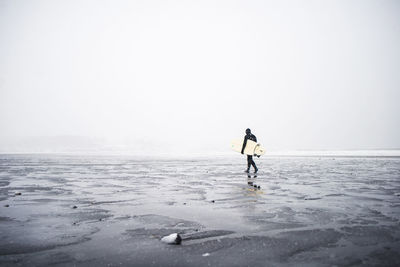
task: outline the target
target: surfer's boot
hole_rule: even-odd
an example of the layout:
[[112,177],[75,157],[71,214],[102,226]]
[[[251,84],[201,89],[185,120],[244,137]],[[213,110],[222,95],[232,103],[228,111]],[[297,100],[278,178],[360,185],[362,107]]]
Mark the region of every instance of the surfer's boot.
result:
[[245,172],[248,173],[250,172],[250,168],[247,168]]
[[258,168],[256,166],[254,172],[255,173],[257,173],[258,172]]

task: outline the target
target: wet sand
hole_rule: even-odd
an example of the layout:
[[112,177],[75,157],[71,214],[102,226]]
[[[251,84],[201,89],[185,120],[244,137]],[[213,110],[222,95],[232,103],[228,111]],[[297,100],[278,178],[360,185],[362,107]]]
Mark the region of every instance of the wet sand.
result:
[[[240,266],[400,266],[400,157],[266,157],[255,160],[261,171],[257,176],[244,174],[246,161],[245,157],[188,159],[140,159],[124,156],[0,155],[0,266]],[[170,233],[180,233],[183,238],[182,245],[168,245],[159,240]]]

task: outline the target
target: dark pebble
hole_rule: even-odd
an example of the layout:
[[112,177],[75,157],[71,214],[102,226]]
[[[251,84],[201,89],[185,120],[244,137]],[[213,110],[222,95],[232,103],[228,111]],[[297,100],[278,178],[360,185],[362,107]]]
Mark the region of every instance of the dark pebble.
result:
[[9,207],[9,205],[7,204],[5,205],[3,206],[5,207]]
[[18,192],[19,193],[15,193],[15,195],[22,195],[22,193]]
[[213,203],[215,203],[215,200],[210,201]]
[[78,207],[76,206],[71,207],[74,209],[75,209]]

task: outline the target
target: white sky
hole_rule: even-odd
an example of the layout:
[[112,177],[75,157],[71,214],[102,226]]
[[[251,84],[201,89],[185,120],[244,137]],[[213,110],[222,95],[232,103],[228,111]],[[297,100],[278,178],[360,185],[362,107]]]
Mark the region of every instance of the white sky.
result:
[[126,142],[135,143],[143,141],[168,146],[179,139],[189,149],[217,149],[228,146],[231,138],[243,137],[245,128],[250,127],[264,146],[273,149],[349,149],[400,148],[400,1],[248,1],[115,1],[25,1],[1,0],[0,6],[0,138],[71,135],[92,137],[117,143]]

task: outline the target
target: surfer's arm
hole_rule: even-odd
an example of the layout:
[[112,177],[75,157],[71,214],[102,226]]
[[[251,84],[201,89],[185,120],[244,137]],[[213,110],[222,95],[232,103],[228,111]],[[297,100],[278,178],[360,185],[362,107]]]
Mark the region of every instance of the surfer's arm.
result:
[[244,152],[244,150],[246,146],[247,142],[247,138],[245,136],[242,148],[241,153],[242,155]]

